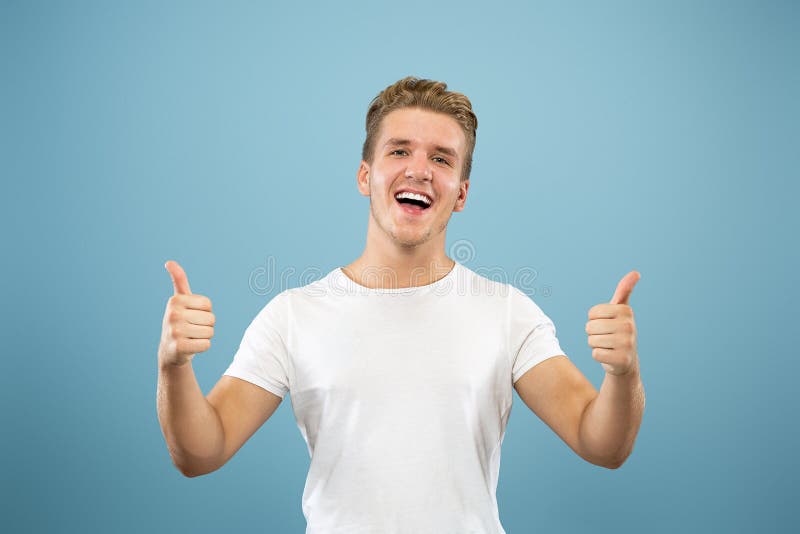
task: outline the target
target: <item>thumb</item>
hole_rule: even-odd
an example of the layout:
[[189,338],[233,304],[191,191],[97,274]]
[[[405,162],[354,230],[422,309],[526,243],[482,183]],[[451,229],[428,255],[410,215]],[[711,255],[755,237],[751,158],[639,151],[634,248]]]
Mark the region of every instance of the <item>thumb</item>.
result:
[[191,294],[191,291],[186,274],[180,265],[176,261],[170,260],[165,263],[165,267],[169,273],[173,283],[175,294]]
[[619,282],[613,297],[610,302],[612,304],[628,304],[629,299],[633,289],[637,282],[640,280],[641,276],[637,271],[631,271]]

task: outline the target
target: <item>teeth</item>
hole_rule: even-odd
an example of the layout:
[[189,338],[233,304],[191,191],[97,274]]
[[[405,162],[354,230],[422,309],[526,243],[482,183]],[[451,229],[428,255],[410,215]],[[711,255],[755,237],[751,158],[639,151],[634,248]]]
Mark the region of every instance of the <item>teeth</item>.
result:
[[404,198],[418,200],[423,202],[428,206],[433,202],[430,198],[424,195],[407,192],[402,192],[397,194],[395,198],[399,200],[399,199]]

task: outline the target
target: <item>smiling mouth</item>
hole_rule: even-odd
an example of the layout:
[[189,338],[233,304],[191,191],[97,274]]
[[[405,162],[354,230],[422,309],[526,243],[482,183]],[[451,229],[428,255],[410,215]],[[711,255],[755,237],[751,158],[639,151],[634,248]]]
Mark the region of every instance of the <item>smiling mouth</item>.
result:
[[395,195],[395,198],[398,203],[405,212],[415,214],[420,213],[430,208],[432,204],[432,200],[429,196],[425,194],[407,191],[401,191]]
[[402,198],[397,200],[399,204],[411,207],[415,207],[421,210],[427,209],[431,206],[420,200],[413,199],[407,198]]
[[402,210],[406,213],[412,215],[422,215],[431,207],[420,200],[410,199],[406,199],[402,198],[397,200],[397,202]]

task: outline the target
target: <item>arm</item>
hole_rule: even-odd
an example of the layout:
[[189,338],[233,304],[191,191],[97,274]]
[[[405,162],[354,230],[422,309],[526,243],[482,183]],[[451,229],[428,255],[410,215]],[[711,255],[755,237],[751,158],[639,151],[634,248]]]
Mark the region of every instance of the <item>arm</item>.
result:
[[587,408],[599,394],[591,383],[565,355],[558,355],[544,360],[527,371],[514,385],[522,401],[546,424],[577,454],[586,461],[596,465],[607,467],[605,460],[594,455],[583,447],[580,438],[581,420]]
[[165,266],[172,276],[175,293],[169,300],[166,307],[158,353],[158,368],[157,407],[158,417],[173,463],[185,476],[192,477],[212,472],[224,465],[244,443],[274,412],[283,399],[279,396],[241,379],[223,375],[208,396],[204,397],[194,374],[191,363],[196,353],[208,351],[215,321],[211,308],[211,300],[204,296],[192,294],[184,271],[177,263],[169,261]]
[[593,306],[589,311],[589,320],[586,325],[589,346],[593,347],[592,357],[601,363],[606,373],[599,395],[588,405],[579,427],[579,445],[591,454],[604,460],[612,469],[621,466],[630,454],[643,417],[645,402],[644,388],[640,377],[636,327],[632,308],[628,304],[631,293],[640,276],[638,272],[632,271],[621,280],[610,303]]
[[179,366],[160,366],[158,389],[158,416],[173,464],[187,477],[194,477],[210,473],[222,467],[271,416],[277,409],[282,401],[281,397],[239,378],[223,375],[208,395],[203,396],[190,364]]
[[190,363],[182,365],[159,365],[157,400],[158,417],[173,463],[186,476],[197,476],[217,469],[221,464],[225,437],[222,424],[219,416],[214,408],[203,395]]
[[638,273],[627,274],[620,283],[610,304],[600,304],[590,309],[586,328],[593,358],[601,363],[607,373],[599,393],[579,370],[565,357],[550,357],[528,370],[514,385],[525,404],[565,441],[581,457],[593,464],[613,469],[620,467],[630,454],[642,420],[645,402],[644,389],[640,379],[638,354],[636,348],[636,330],[632,310],[627,303],[633,287],[638,280]]
[[644,392],[637,369],[635,374],[620,376],[607,374],[599,393],[573,363],[564,354],[546,359],[529,370],[514,385],[522,401],[544,422],[578,455],[589,463],[611,469],[619,468],[630,453],[641,422],[644,406]]
[[579,430],[579,447],[589,456],[602,459],[602,464],[614,469],[622,465],[631,453],[642,421],[645,403],[645,393],[637,367],[624,375],[606,374],[599,393],[589,404],[581,419]]

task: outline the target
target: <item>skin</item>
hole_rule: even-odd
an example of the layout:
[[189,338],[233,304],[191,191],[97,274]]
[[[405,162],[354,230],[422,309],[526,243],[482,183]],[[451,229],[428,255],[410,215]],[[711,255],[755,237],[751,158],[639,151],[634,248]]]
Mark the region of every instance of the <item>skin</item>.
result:
[[[362,160],[357,171],[357,186],[360,193],[370,199],[366,244],[361,256],[343,269],[346,275],[365,287],[409,287],[429,284],[445,276],[455,264],[445,253],[446,228],[452,213],[464,210],[470,180],[461,180],[466,144],[464,133],[456,120],[447,115],[417,108],[405,108],[391,112],[383,118],[371,161]],[[434,203],[420,216],[406,214],[394,198],[395,192],[406,187],[423,192],[433,197]],[[404,139],[410,142],[406,145],[388,144],[391,139]],[[455,153],[449,156],[436,148],[449,148]],[[391,276],[369,276],[378,270]]]
[[[367,287],[409,287],[431,283],[448,273],[454,262],[445,255],[446,228],[452,213],[464,210],[469,182],[460,180],[465,148],[465,137],[457,122],[449,116],[415,108],[406,108],[391,112],[384,119],[371,161],[361,161],[357,174],[358,191],[371,199],[366,246],[361,256],[342,270],[353,280]],[[632,270],[619,283],[610,303],[596,305],[590,309],[586,330],[593,358],[604,366],[606,376],[599,392],[567,356],[549,358],[526,373],[514,385],[523,402],[581,457],[593,464],[613,469],[620,467],[631,453],[643,415],[645,396],[639,373],[635,320],[628,299],[641,274]],[[422,217],[409,216],[400,209],[393,194],[403,186],[433,194],[435,202]],[[454,147],[458,157],[444,164],[438,157],[436,146]],[[367,271],[376,268],[391,273],[391,277],[369,277]],[[397,147],[386,142],[397,138],[410,140],[409,146]]]
[[[361,256],[342,269],[348,277],[366,287],[400,288],[430,284],[446,275],[455,264],[445,253],[446,228],[452,214],[464,209],[470,181],[461,181],[466,142],[459,124],[447,115],[410,107],[391,112],[383,120],[371,161],[362,160],[356,174],[358,191],[370,199],[366,244]],[[593,358],[607,371],[599,393],[567,356],[551,357],[527,371],[514,385],[522,401],[581,457],[596,465],[616,470],[630,454],[643,416],[645,397],[639,371],[635,322],[628,298],[641,275],[633,270],[621,280],[611,301],[590,308],[586,331]],[[194,477],[220,469],[274,412],[283,399],[251,383],[224,375],[205,398],[190,365],[195,354],[209,349],[215,322],[208,297],[192,294],[184,270],[174,261],[165,265],[173,281],[174,294],[167,303],[159,352],[158,415],[173,462],[184,475]],[[401,187],[425,192],[435,201],[420,217],[404,213],[393,196]],[[388,144],[389,139],[404,139],[409,142],[402,146]],[[376,269],[391,276],[372,277]],[[440,147],[449,148],[454,154],[442,154]]]

